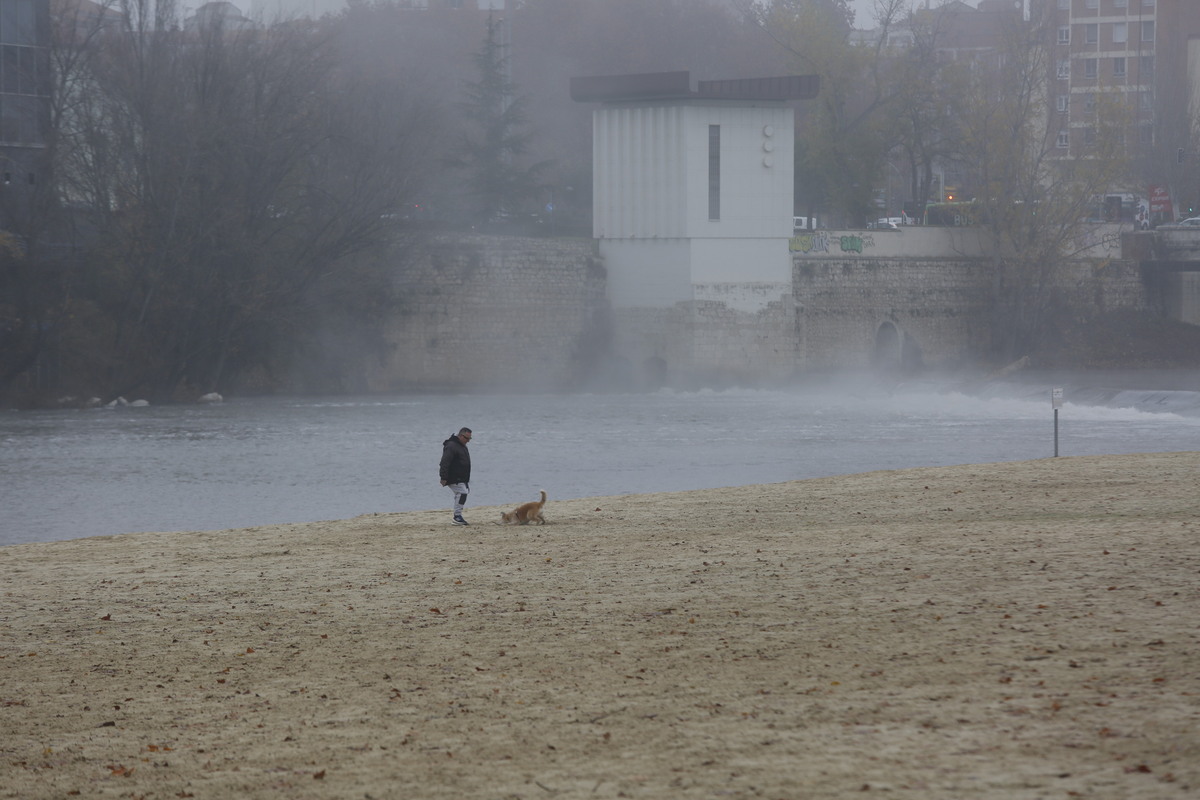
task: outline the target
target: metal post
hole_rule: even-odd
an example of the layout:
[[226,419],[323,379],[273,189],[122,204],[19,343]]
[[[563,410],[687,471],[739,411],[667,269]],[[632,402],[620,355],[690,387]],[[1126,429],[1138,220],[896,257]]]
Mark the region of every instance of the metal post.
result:
[[1059,409],[1063,401],[1063,388],[1053,388],[1051,393],[1054,416],[1054,457],[1059,457]]

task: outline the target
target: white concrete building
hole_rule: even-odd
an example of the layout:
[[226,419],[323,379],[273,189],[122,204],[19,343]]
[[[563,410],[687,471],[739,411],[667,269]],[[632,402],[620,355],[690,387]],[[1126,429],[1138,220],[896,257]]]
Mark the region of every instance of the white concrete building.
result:
[[[619,322],[623,311],[654,310],[712,311],[714,302],[727,311],[755,315],[773,306],[791,308],[792,285],[789,240],[793,233],[794,113],[788,101],[817,96],[817,76],[705,81],[692,90],[688,71],[637,75],[576,78],[570,84],[575,101],[600,103],[593,116],[593,231],[608,274],[609,297]],[[706,356],[693,347],[704,336],[697,336],[694,321],[682,324],[680,313],[660,317],[661,325],[648,324],[647,314],[635,318],[642,342],[633,341],[623,329],[631,360],[652,358],[687,371],[725,371],[725,359],[744,360],[748,355],[709,346]]]
[[654,74],[575,79],[571,84],[574,100],[602,102],[593,117],[593,230],[608,268],[612,302],[617,306],[660,306],[705,298],[716,285],[756,284],[762,291],[734,297],[721,289],[720,298],[752,311],[791,288],[788,241],[792,234],[794,137],[793,109],[784,101],[816,95],[816,77],[798,77],[701,82],[697,91],[690,90],[688,72]]

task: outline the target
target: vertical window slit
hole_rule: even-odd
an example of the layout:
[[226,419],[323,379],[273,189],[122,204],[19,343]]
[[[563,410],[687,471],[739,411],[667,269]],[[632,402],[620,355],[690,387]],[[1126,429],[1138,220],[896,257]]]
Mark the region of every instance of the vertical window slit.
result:
[[720,220],[720,125],[709,125],[708,158],[708,185],[709,193],[708,202],[709,220]]

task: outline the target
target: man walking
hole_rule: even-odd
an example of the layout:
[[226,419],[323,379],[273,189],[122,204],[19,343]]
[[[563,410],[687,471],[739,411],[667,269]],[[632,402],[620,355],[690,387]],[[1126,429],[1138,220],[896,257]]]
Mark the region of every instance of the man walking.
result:
[[456,435],[451,435],[443,444],[443,452],[439,467],[440,483],[454,492],[452,524],[463,526],[469,525],[462,514],[469,491],[469,484],[471,469],[470,455],[467,446],[472,437],[472,430],[463,426]]

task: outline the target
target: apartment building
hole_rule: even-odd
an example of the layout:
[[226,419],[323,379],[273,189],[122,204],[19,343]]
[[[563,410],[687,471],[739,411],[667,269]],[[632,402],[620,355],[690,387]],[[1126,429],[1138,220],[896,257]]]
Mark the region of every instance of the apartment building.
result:
[[1195,0],[1042,0],[1032,10],[1053,14],[1052,79],[1053,110],[1058,122],[1055,146],[1067,157],[1086,157],[1095,139],[1100,115],[1109,101],[1118,100],[1130,127],[1125,136],[1127,153],[1142,170],[1149,170],[1182,147],[1190,151],[1191,123],[1198,107],[1195,95],[1200,79],[1197,68],[1200,45],[1200,3]]
[[0,0],[0,229],[20,227],[36,187],[44,178],[42,161],[49,118],[50,75],[48,50],[49,32],[49,0]]

